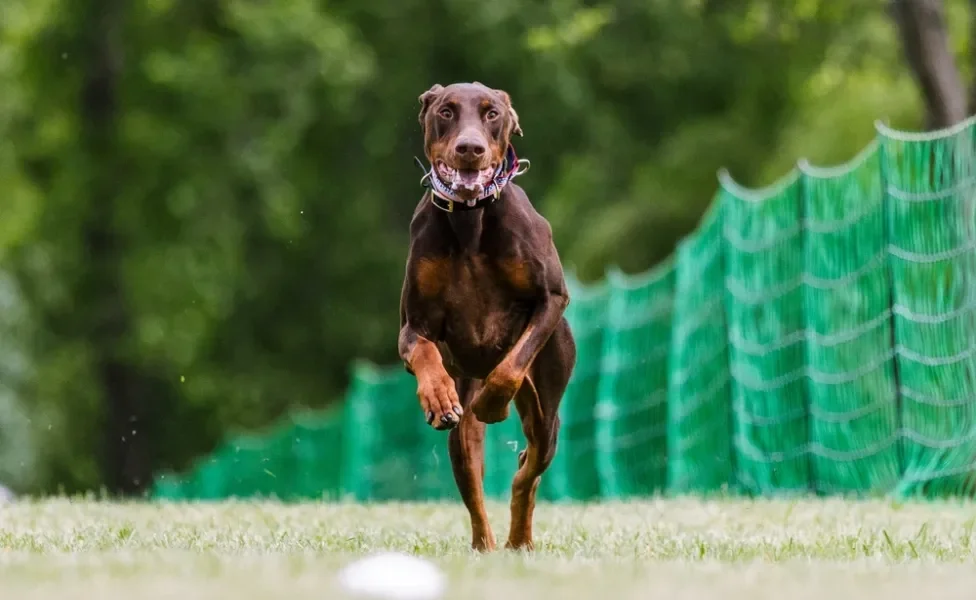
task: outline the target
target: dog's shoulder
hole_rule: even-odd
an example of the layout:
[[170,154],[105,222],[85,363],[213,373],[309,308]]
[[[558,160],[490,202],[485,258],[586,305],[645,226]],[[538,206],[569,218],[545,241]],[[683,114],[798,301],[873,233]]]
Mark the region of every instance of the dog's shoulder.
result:
[[411,239],[416,239],[425,229],[429,227],[432,221],[432,205],[430,199],[431,195],[431,191],[426,191],[422,196],[415,208],[410,221],[409,230]]
[[522,238],[546,244],[552,239],[552,229],[550,223],[532,203],[524,189],[511,182],[506,188],[506,193],[502,200],[505,204],[505,210],[501,211],[501,218],[503,222],[503,227],[509,231],[516,232]]

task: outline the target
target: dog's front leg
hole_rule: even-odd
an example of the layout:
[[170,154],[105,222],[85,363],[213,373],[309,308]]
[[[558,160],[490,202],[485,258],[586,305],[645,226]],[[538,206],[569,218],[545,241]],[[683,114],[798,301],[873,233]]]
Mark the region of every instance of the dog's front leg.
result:
[[418,289],[415,280],[418,275],[417,263],[410,261],[408,265],[408,275],[404,282],[401,294],[400,320],[401,328],[398,338],[398,351],[407,371],[415,376],[418,383],[417,394],[427,423],[439,430],[450,429],[458,424],[463,413],[454,380],[446,370],[441,353],[434,341],[434,334],[442,329],[445,316],[443,308],[436,302],[431,302],[421,293],[423,285]]
[[535,358],[549,339],[562,318],[569,301],[568,292],[560,285],[542,297],[523,332],[510,350],[484,381],[481,391],[472,403],[470,408],[475,416],[484,423],[495,423],[503,421],[508,418],[510,402],[522,384]]
[[409,322],[402,327],[399,337],[399,351],[407,369],[415,375],[418,383],[417,395],[428,424],[439,430],[452,428],[458,424],[463,413],[453,378],[449,375],[444,366],[442,356],[435,343],[419,334]]

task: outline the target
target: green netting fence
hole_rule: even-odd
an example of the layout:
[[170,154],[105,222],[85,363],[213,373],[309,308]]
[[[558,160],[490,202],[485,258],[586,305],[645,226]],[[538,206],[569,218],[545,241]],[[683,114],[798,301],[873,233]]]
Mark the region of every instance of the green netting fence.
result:
[[[877,124],[877,138],[848,164],[820,168],[804,162],[769,189],[745,189],[723,171],[714,201],[699,226],[664,264],[637,276],[613,270],[598,284],[584,285],[570,275],[572,299],[567,315],[578,342],[578,363],[561,408],[562,427],[557,454],[539,490],[547,501],[584,501],[692,493],[893,495],[933,497],[973,493],[976,451],[976,118],[952,128],[928,134],[908,134]],[[445,435],[426,426],[415,397],[415,380],[399,366],[382,368],[360,363],[353,367],[353,382],[344,401],[325,413],[294,415],[269,433],[233,438],[185,474],[159,474],[152,495],[162,500],[270,496],[286,499],[350,499],[360,501],[457,500]],[[488,428],[485,486],[488,497],[506,498],[524,440],[515,410],[507,421]]]

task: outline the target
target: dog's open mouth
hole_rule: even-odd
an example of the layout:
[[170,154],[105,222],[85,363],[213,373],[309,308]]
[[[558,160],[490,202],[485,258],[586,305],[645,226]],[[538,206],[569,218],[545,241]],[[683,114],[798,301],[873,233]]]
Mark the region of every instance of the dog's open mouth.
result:
[[438,176],[444,183],[451,187],[452,191],[464,196],[471,196],[483,194],[486,188],[492,180],[496,169],[490,166],[483,169],[459,169],[448,166],[445,162],[440,160],[435,163]]

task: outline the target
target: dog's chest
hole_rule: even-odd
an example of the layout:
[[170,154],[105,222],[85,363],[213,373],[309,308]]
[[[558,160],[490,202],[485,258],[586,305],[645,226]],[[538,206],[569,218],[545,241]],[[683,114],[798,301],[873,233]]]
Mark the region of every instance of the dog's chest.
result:
[[443,335],[453,354],[460,355],[485,351],[489,353],[506,350],[518,337],[525,326],[532,298],[531,268],[523,261],[509,258],[495,259],[479,254],[433,259],[420,269],[418,280],[421,293],[427,300],[439,303],[444,309]]

